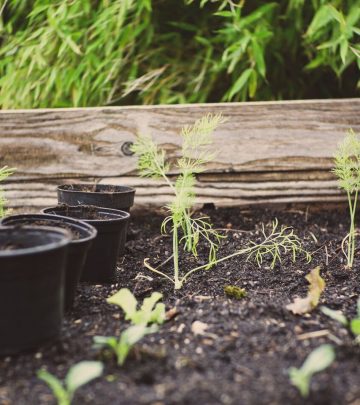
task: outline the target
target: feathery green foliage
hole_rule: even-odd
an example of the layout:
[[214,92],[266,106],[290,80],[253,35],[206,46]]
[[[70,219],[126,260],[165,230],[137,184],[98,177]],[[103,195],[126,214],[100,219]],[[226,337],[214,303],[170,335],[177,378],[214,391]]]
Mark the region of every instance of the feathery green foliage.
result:
[[77,0],[71,1],[49,0],[5,0],[0,7],[0,108],[64,107],[106,105],[212,102],[227,101],[341,97],[358,95],[360,59],[360,0],[293,0],[265,2],[261,0],[180,0],[175,3],[161,0]]
[[[271,233],[267,234],[264,226],[261,231],[263,238],[260,242],[250,242],[249,246],[221,259],[217,259],[217,252],[222,235],[212,228],[208,218],[202,217],[193,219],[192,208],[195,201],[195,175],[203,171],[206,163],[210,161],[214,156],[207,147],[211,144],[211,135],[218,125],[224,122],[223,116],[208,114],[190,126],[186,126],[181,130],[182,144],[182,155],[175,161],[175,167],[179,173],[174,183],[167,174],[170,166],[166,161],[166,152],[158,147],[149,136],[139,136],[132,148],[133,152],[138,156],[138,166],[140,175],[157,179],[162,178],[172,191],[174,196],[173,201],[167,207],[169,214],[162,223],[161,230],[164,234],[169,226],[173,241],[173,255],[157,268],[152,267],[146,258],[144,262],[145,267],[173,282],[175,289],[180,289],[183,285],[194,272],[204,269],[209,269],[214,265],[230,258],[240,255],[246,255],[248,260],[254,258],[260,267],[265,257],[272,257],[271,268],[274,268],[276,263],[281,262],[282,254],[291,253],[294,262],[299,254],[304,254],[307,260],[311,261],[311,256],[302,247],[300,240],[289,227],[283,227],[279,229],[277,219],[272,225]],[[183,244],[185,251],[190,252],[196,257],[199,243],[205,243],[208,247],[208,263],[194,268],[182,275],[179,268],[179,245]],[[173,277],[158,269],[170,260],[173,259]]]
[[167,175],[170,166],[165,162],[165,151],[158,148],[150,137],[140,135],[132,147],[133,152],[139,157],[138,166],[140,175],[155,178],[162,178],[170,188],[174,195],[173,201],[167,207],[170,215],[164,220],[161,229],[165,233],[170,225],[173,240],[174,285],[176,289],[181,288],[183,283],[179,271],[179,244],[183,244],[185,250],[197,257],[197,248],[200,241],[208,242],[209,248],[208,264],[205,268],[210,268],[216,259],[216,253],[221,237],[211,226],[207,218],[193,218],[191,210],[195,200],[195,174],[202,172],[205,164],[211,160],[213,155],[206,147],[212,143],[211,135],[218,125],[225,122],[221,114],[207,114],[190,126],[184,126],[181,131],[182,143],[182,156],[174,163],[179,173],[174,183]]
[[[350,217],[350,228],[349,232],[343,240],[342,245],[342,249],[347,261],[347,266],[351,268],[353,264],[355,251],[355,238],[356,240],[355,223],[356,209],[360,187],[360,139],[351,129],[340,144],[335,155],[335,166],[333,171],[338,178],[340,187],[346,192],[348,201]],[[345,245],[347,245],[347,249],[345,251]]]
[[[5,167],[0,168],[0,182],[4,180],[14,173],[14,170],[16,169],[8,168],[7,166],[3,166]],[[2,217],[6,214],[6,210],[5,207],[6,201],[2,194],[3,192],[1,186],[0,188],[0,218]]]

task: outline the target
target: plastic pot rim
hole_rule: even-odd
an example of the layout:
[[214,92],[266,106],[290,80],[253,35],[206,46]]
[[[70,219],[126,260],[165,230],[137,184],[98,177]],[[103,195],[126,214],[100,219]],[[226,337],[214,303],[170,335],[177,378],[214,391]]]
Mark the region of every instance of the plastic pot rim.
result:
[[[74,205],[76,206],[63,204],[58,206],[47,207],[41,210],[42,213],[61,217],[69,218],[73,218],[91,224],[106,223],[117,222],[115,221],[125,220],[130,218],[130,213],[125,211],[111,208],[102,207],[91,205]],[[70,208],[81,209],[85,207],[89,207],[98,211],[102,211],[106,213],[110,214],[114,216],[114,218],[105,218],[103,219],[99,218],[95,219],[79,218],[58,214],[47,212],[47,210],[51,210],[56,211],[54,210],[58,209],[62,207],[66,207]]]
[[60,248],[70,244],[71,240],[71,236],[70,232],[64,229],[54,227],[40,226],[0,226],[0,233],[9,232],[21,232],[22,230],[31,232],[38,231],[48,233],[55,233],[59,234],[64,237],[57,241],[44,244],[39,246],[35,245],[27,248],[16,249],[12,250],[0,250],[0,258],[5,258],[22,256],[50,251],[56,248]]
[[71,193],[82,193],[98,195],[101,194],[118,194],[116,195],[122,194],[135,193],[137,189],[127,186],[118,185],[104,184],[95,184],[96,186],[98,185],[102,187],[120,187],[126,190],[121,191],[117,191],[105,192],[97,191],[77,190],[68,189],[67,187],[72,186],[77,186],[90,185],[93,183],[72,183],[68,184],[64,184],[59,186],[57,186],[57,190],[59,190]]
[[[10,215],[5,217],[0,220],[0,225],[5,227],[12,226],[22,228],[27,226],[36,227],[48,227],[60,229],[64,229],[65,228],[49,225],[32,225],[10,224],[3,223],[10,219],[14,219],[14,220],[28,217],[30,219],[38,220],[61,221],[66,222],[70,225],[81,228],[87,232],[88,236],[83,237],[76,239],[71,238],[70,245],[75,245],[87,242],[92,240],[96,237],[98,232],[96,228],[92,225],[88,223],[83,220],[77,219],[70,217],[58,215],[56,214],[43,213],[39,214],[24,214]],[[50,216],[51,218],[47,218]]]

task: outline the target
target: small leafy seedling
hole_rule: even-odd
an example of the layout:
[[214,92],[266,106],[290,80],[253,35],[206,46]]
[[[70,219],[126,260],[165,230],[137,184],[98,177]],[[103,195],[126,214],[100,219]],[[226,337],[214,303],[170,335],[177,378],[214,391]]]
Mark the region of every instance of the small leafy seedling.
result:
[[143,337],[149,334],[156,332],[158,329],[156,325],[152,325],[149,327],[144,324],[140,324],[136,325],[133,325],[129,327],[121,333],[119,338],[114,337],[94,336],[94,348],[102,348],[107,347],[112,350],[116,357],[118,365],[123,365],[130,351],[136,343],[140,341]]
[[[15,169],[9,168],[7,166],[3,166],[5,167],[0,168],[0,182],[4,180],[14,173]],[[5,207],[6,201],[4,197],[3,196],[3,191],[0,187],[0,218],[6,215],[7,212],[6,211]]]
[[72,366],[66,375],[64,383],[52,374],[43,369],[38,371],[37,376],[49,386],[57,400],[58,405],[70,405],[74,395],[77,389],[102,375],[103,371],[103,363],[96,361],[82,361]]
[[343,141],[339,146],[335,156],[335,167],[333,171],[338,178],[340,187],[346,192],[348,201],[350,218],[350,228],[349,232],[342,241],[342,250],[346,258],[348,267],[351,268],[353,265],[355,250],[355,238],[356,240],[355,224],[356,208],[358,199],[358,195],[360,187],[360,138],[351,130],[350,130]]
[[319,266],[310,271],[310,272],[305,278],[309,283],[309,287],[307,296],[303,298],[295,298],[294,302],[286,306],[286,308],[295,314],[299,315],[308,313],[318,306],[321,295],[325,288],[325,283],[324,279],[320,275],[320,268]]
[[357,302],[357,313],[356,317],[350,320],[345,317],[341,311],[336,311],[324,306],[320,308],[323,313],[341,324],[345,327],[349,329],[355,337],[357,343],[360,343],[360,298]]
[[[176,289],[180,289],[193,273],[203,269],[207,270],[216,264],[238,255],[246,255],[248,259],[254,258],[259,266],[268,255],[272,258],[271,269],[281,260],[281,254],[291,252],[294,260],[299,252],[306,253],[308,260],[311,256],[303,250],[299,239],[290,228],[282,227],[279,231],[277,221],[273,222],[272,232],[268,236],[263,228],[262,233],[265,239],[260,243],[250,242],[249,246],[221,259],[216,259],[220,241],[224,237],[214,230],[207,217],[193,218],[193,207],[195,200],[195,192],[196,174],[200,173],[205,170],[205,164],[213,160],[214,154],[207,148],[212,142],[211,135],[218,125],[226,120],[219,114],[215,115],[207,114],[192,125],[183,127],[181,131],[182,143],[181,156],[175,161],[175,169],[180,173],[174,182],[168,175],[171,165],[167,163],[165,150],[159,148],[149,136],[139,136],[131,149],[138,157],[138,168],[141,176],[157,179],[162,179],[168,186],[174,196],[173,201],[166,207],[170,215],[162,223],[161,230],[164,234],[170,226],[173,251],[171,258],[173,262],[173,277],[158,269],[170,260],[168,259],[156,268],[151,265],[148,258],[144,260],[145,267],[171,281]],[[183,243],[184,250],[198,257],[198,246],[201,241],[209,246],[207,263],[192,269],[182,275],[179,265],[179,246]]]
[[303,364],[299,369],[294,367],[289,369],[289,374],[291,382],[299,391],[303,397],[308,397],[310,388],[310,383],[313,375],[322,371],[329,367],[335,359],[335,353],[332,345],[326,344],[320,346],[311,352],[308,356]]
[[125,313],[125,319],[130,321],[134,325],[138,325],[143,324],[147,325],[152,323],[161,324],[165,321],[165,304],[157,302],[162,298],[162,294],[154,291],[151,296],[144,299],[140,309],[137,309],[138,303],[135,297],[130,290],[123,288],[106,300],[110,304],[118,305]]
[[157,325],[162,324],[165,320],[165,304],[157,302],[162,298],[162,294],[157,292],[153,292],[150,297],[144,299],[140,309],[137,309],[139,303],[129,289],[123,288],[107,299],[107,303],[116,305],[124,311],[125,315],[125,319],[130,321],[133,324],[123,331],[118,338],[114,337],[94,336],[94,348],[101,348],[107,347],[115,353],[117,359],[118,365],[123,365],[132,347],[146,335],[156,332],[158,329]]

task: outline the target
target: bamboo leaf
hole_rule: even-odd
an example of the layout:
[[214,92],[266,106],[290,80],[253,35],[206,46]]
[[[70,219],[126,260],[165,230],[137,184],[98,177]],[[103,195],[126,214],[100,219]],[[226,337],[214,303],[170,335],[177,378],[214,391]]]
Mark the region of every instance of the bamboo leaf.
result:
[[249,68],[242,72],[242,73],[231,88],[228,96],[228,100],[230,100],[244,88],[248,83],[251,73],[252,75],[253,69]]

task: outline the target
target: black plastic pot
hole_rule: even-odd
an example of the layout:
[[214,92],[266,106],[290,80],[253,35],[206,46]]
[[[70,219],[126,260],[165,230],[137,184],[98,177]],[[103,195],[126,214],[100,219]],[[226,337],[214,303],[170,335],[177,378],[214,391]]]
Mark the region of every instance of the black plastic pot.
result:
[[[74,184],[62,185],[57,187],[58,200],[59,204],[65,204],[70,206],[81,205],[91,205],[130,212],[130,209],[134,202],[135,189],[130,187],[124,186],[101,184],[90,184],[78,183]],[[120,239],[119,248],[119,254],[123,254],[125,248],[127,228]]]
[[58,200],[59,204],[65,204],[70,206],[81,205],[90,205],[120,210],[129,212],[134,201],[135,189],[130,187],[113,185],[97,184],[79,184],[62,185],[57,187]]
[[71,239],[70,233],[62,229],[45,227],[1,227],[0,232],[0,355],[7,355],[16,353],[24,350],[38,347],[43,343],[58,337],[60,333],[64,306],[64,277],[67,253],[67,246]]
[[44,214],[25,214],[21,215],[13,215],[2,219],[0,223],[5,226],[10,225],[46,226],[57,227],[65,229],[71,233],[72,239],[68,249],[68,257],[65,275],[65,311],[70,310],[73,305],[77,286],[84,266],[88,251],[97,234],[97,230],[92,226],[84,222],[70,218]]
[[52,214],[79,219],[94,226],[98,232],[97,236],[89,250],[80,281],[95,283],[111,283],[114,279],[119,248],[120,239],[125,235],[130,214],[124,211],[92,206],[76,206],[58,205],[60,206],[47,208],[41,211],[44,213]]

